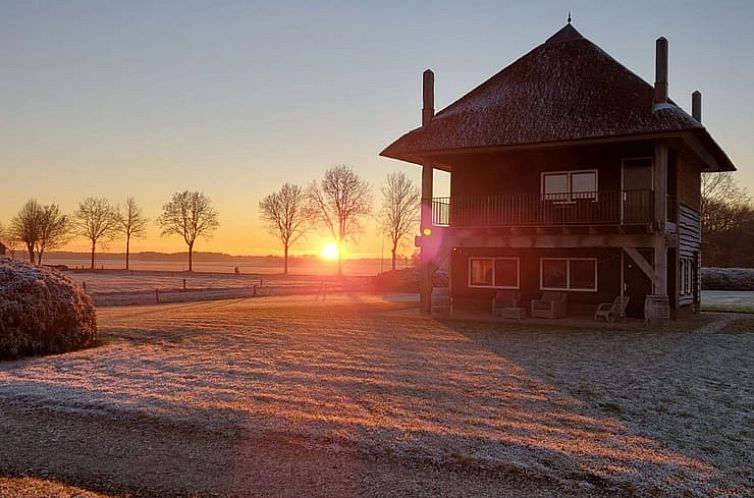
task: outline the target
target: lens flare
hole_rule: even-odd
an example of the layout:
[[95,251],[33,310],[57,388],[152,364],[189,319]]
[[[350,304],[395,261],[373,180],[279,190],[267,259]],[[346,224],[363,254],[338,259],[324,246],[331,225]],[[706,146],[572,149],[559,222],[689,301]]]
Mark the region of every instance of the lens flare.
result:
[[337,243],[332,242],[326,244],[322,249],[320,253],[321,258],[325,260],[334,260],[338,259],[339,251]]

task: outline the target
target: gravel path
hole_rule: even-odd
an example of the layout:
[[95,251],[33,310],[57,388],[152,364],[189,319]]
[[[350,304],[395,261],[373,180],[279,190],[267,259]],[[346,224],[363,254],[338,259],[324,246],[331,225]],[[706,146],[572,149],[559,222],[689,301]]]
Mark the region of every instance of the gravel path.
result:
[[405,304],[354,294],[322,302],[306,296],[100,310],[104,346],[69,354],[0,364],[0,470],[5,475],[52,479],[93,491],[115,495],[166,496],[754,496],[751,457],[754,450],[751,360],[754,332],[691,332],[696,326],[654,332],[638,327],[617,329],[540,326],[533,322],[496,324],[421,318]]

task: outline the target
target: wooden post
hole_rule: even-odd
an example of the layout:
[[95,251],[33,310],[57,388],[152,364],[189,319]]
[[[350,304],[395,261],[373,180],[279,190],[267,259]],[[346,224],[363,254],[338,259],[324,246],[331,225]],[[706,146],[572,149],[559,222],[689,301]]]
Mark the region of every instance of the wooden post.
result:
[[[420,223],[421,236],[419,240],[422,241],[421,250],[420,283],[420,312],[427,314],[431,313],[432,273],[432,263],[431,254],[424,238],[431,236],[432,226],[433,169],[432,164],[423,164],[422,170],[421,212]],[[422,126],[428,126],[434,117],[434,73],[430,70],[425,70],[423,74],[423,93]]]
[[655,277],[653,287],[654,295],[668,296],[668,284],[667,280],[668,264],[666,235],[668,192],[668,144],[664,141],[657,141],[655,145],[654,172],[654,207],[655,213],[654,218],[656,230],[654,239],[654,261]]
[[183,280],[183,290],[185,291],[187,287],[187,282],[185,278]]
[[155,290],[155,298],[156,304],[160,304],[159,291],[159,290],[157,287]]
[[257,287],[258,286],[254,285],[252,287],[252,296],[255,297],[257,296]]

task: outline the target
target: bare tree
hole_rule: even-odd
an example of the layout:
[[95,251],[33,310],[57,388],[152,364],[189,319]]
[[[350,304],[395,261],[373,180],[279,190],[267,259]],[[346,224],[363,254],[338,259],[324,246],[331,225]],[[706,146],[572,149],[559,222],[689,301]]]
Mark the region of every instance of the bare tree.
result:
[[161,236],[173,234],[182,236],[188,247],[188,271],[193,271],[193,248],[197,238],[201,236],[206,238],[210,237],[212,232],[219,226],[218,215],[216,211],[212,206],[209,198],[202,193],[185,191],[174,194],[170,202],[163,206],[161,215],[156,221],[161,227]]
[[309,209],[314,220],[319,221],[338,242],[338,275],[342,275],[342,251],[344,242],[358,233],[361,229],[361,219],[371,211],[371,188],[368,183],[360,179],[351,167],[344,165],[337,165],[326,171],[324,177],[319,184],[312,182],[308,189]]
[[751,203],[751,199],[745,189],[739,185],[732,172],[723,172],[719,173],[702,173],[702,182],[701,204],[702,210],[702,230],[707,233],[731,228],[738,223],[741,210],[747,208]]
[[13,246],[14,244],[14,240],[7,229],[0,222],[0,242],[5,248],[5,249],[9,254],[11,258],[14,257],[14,253],[15,251]]
[[145,236],[147,224],[149,220],[143,215],[143,211],[136,203],[133,197],[129,197],[123,209],[118,212],[117,217],[118,231],[124,235],[126,240],[125,261],[125,269],[129,270],[130,242],[132,237],[141,237]]
[[36,244],[37,260],[37,264],[41,266],[43,256],[46,250],[55,248],[65,243],[69,234],[71,226],[69,218],[61,212],[58,206],[54,203],[42,207],[39,228],[39,237]]
[[263,200],[259,202],[260,216],[267,226],[268,231],[279,239],[283,246],[284,252],[284,275],[288,274],[289,249],[306,231],[308,227],[307,223],[308,219],[306,207],[306,197],[303,190],[299,186],[286,183],[278,191],[268,195]]
[[380,216],[381,227],[388,236],[391,242],[391,269],[396,270],[396,253],[401,240],[415,230],[419,223],[420,192],[417,186],[402,172],[388,174],[385,184],[382,187],[383,201]]
[[79,204],[78,208],[74,214],[75,218],[75,232],[79,235],[88,239],[91,243],[91,269],[95,269],[95,253],[97,243],[103,240],[111,240],[117,232],[118,226],[118,220],[117,211],[113,205],[107,200],[103,198],[95,198],[89,197]]
[[43,211],[42,206],[35,200],[29,200],[24,205],[19,212],[11,221],[10,229],[12,237],[18,240],[24,244],[28,251],[30,263],[35,264],[35,249],[40,237],[40,227]]

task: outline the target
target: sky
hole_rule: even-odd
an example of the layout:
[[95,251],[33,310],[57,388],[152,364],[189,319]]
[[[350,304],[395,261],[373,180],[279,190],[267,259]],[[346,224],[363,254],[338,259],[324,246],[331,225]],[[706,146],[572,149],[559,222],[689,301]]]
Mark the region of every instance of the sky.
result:
[[[198,242],[196,249],[237,254],[276,254],[281,249],[259,221],[258,200],[287,182],[305,185],[336,164],[347,164],[372,185],[376,207],[386,174],[400,170],[419,182],[420,167],[380,157],[379,152],[400,135],[421,124],[421,71],[430,67],[436,74],[436,109],[443,108],[544,41],[564,25],[570,8],[576,29],[650,83],[654,81],[654,40],[661,35],[670,40],[670,97],[689,111],[692,90],[703,91],[703,123],[739,168],[739,181],[754,192],[754,38],[752,1],[515,1],[275,1],[216,1],[0,0],[0,223],[6,224],[28,198],[55,203],[70,214],[86,196],[105,197],[119,204],[132,195],[152,219],[175,191],[200,190],[209,196],[220,213],[221,226],[212,239]],[[372,218],[362,235],[348,247],[352,256],[379,256],[382,240]],[[147,239],[133,243],[132,250],[180,251],[186,249],[180,237],[160,238],[158,228],[151,224]],[[292,253],[317,253],[326,237],[316,232],[294,247]],[[65,249],[87,250],[84,239],[73,239]],[[438,194],[442,194],[447,179],[438,178]],[[118,240],[106,249],[123,251]]]

